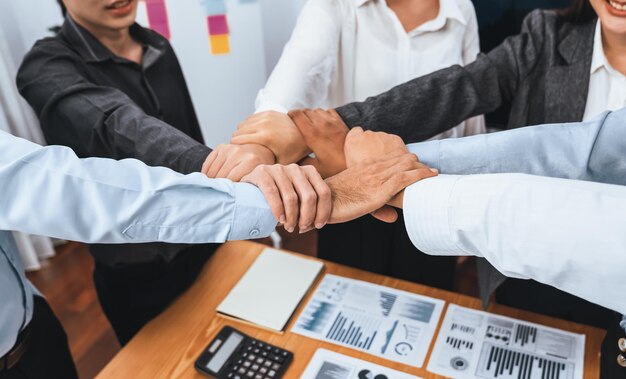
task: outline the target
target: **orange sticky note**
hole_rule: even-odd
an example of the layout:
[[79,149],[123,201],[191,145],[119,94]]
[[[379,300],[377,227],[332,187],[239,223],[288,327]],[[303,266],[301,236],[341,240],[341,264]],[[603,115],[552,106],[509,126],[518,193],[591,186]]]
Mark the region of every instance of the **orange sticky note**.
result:
[[230,52],[229,35],[225,34],[223,35],[216,35],[210,36],[211,53],[216,55],[221,54],[229,54]]

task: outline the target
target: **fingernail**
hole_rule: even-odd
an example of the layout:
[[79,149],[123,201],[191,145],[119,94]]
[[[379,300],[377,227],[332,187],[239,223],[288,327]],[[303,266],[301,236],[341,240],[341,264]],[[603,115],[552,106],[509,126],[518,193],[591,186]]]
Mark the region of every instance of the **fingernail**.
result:
[[286,220],[286,219],[285,215],[281,215],[279,219],[279,223],[284,224],[285,224]]

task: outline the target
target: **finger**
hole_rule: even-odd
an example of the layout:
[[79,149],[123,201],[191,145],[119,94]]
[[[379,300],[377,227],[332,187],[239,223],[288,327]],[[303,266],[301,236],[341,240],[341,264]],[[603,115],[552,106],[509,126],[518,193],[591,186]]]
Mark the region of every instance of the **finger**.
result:
[[261,141],[260,134],[258,133],[253,133],[251,134],[247,134],[234,136],[231,139],[230,143],[233,144],[237,145],[256,144],[260,144],[264,146],[266,146],[264,144],[260,143]]
[[317,202],[317,195],[307,176],[303,172],[300,167],[294,164],[295,165],[288,165],[286,169],[293,186],[297,193],[300,201],[299,218],[298,222],[300,231],[302,232],[310,230],[315,221]]
[[252,164],[246,163],[239,163],[239,164],[232,168],[226,177],[226,178],[236,182],[240,181],[243,177],[247,175],[255,169]]
[[280,193],[285,211],[285,221],[284,225],[286,230],[290,233],[293,232],[298,222],[298,217],[299,213],[298,208],[298,196],[290,180],[284,170],[284,166],[275,165],[270,172],[277,186]]
[[305,110],[295,110],[289,112],[289,116],[296,125],[306,141],[313,137],[314,128],[310,118],[306,115]]
[[421,180],[436,176],[438,175],[427,168],[420,168],[418,169],[412,170],[399,173],[394,175],[389,182],[392,186],[391,192],[393,192],[390,196],[394,196],[405,188]]
[[215,177],[218,178],[227,178],[229,174],[235,166],[236,166],[243,162],[237,162],[237,160],[232,157],[227,158],[224,163],[217,173]]
[[305,174],[312,185],[317,195],[316,215],[314,223],[315,228],[320,229],[325,226],[330,218],[332,210],[332,194],[330,189],[316,169],[312,167],[304,167]]
[[216,178],[218,173],[224,164],[226,160],[228,154],[221,149],[220,149],[219,153],[215,159],[212,163],[208,168],[207,173],[206,175],[210,178]]
[[272,177],[268,173],[258,174],[254,173],[243,177],[242,182],[253,184],[259,188],[267,201],[273,215],[280,223],[285,224],[285,211],[280,193]]
[[384,222],[388,223],[392,223],[396,221],[397,221],[398,217],[397,211],[392,207],[386,205],[371,213],[372,216],[377,219]]
[[217,157],[219,153],[219,146],[210,153],[205,161],[202,166],[201,171],[204,175],[207,175],[207,173],[210,167]]

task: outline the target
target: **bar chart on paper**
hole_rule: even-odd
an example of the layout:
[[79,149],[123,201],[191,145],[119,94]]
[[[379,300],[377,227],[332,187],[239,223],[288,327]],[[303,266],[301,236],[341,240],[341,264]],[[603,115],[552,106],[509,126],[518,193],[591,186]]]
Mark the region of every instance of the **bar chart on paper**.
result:
[[428,365],[428,370],[444,376],[463,379],[582,379],[584,356],[584,336],[519,320],[466,308],[451,304],[448,308]]
[[322,281],[291,330],[295,333],[341,345],[416,367],[421,367],[440,317],[444,301],[417,295],[369,283],[331,275],[327,275]]

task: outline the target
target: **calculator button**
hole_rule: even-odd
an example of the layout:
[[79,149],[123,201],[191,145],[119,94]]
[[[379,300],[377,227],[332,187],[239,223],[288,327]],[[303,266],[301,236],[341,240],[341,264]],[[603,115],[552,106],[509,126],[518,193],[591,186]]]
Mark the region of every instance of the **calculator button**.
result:
[[279,364],[275,363],[272,366],[272,371],[270,371],[270,372],[279,370],[281,366]]

